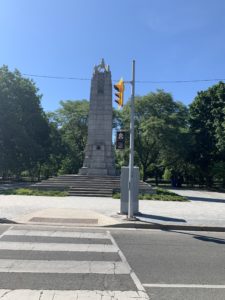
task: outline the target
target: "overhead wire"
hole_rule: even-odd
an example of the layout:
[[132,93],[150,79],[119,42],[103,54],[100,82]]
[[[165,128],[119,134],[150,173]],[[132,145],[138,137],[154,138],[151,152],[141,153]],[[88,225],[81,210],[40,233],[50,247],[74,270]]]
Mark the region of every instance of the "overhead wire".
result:
[[58,76],[42,75],[32,74],[22,73],[22,75],[26,76],[35,77],[44,78],[51,79],[72,80],[78,80],[85,81],[89,80],[88,81],[92,79],[86,78],[70,77]]
[[[149,83],[155,84],[168,83],[174,84],[179,83],[193,83],[204,82],[221,81],[225,81],[225,78],[216,78],[212,79],[202,79],[184,80],[161,80],[157,81],[151,80],[136,80],[136,83],[144,83],[142,84]],[[42,75],[34,74],[22,73],[22,75],[27,76],[34,77],[51,79],[68,80],[86,81],[90,81],[92,79],[88,78],[75,77],[59,76]],[[115,82],[119,80],[113,80]]]

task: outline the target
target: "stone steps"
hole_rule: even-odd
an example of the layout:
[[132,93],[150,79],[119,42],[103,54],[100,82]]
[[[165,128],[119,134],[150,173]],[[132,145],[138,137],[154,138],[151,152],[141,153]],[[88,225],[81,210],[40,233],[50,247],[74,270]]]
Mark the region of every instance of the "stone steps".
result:
[[101,184],[103,183],[97,184],[91,184],[93,183],[87,184],[89,183],[83,184],[85,183],[79,184],[75,184],[57,183],[52,183],[48,182],[50,183],[45,183],[41,184],[41,183],[35,185],[36,187],[40,186],[43,187],[52,187],[50,186],[59,187],[67,187],[71,188],[75,187],[84,188],[99,188],[106,189],[118,188],[120,187],[118,183],[118,185],[111,184],[113,185],[107,184]]
[[[93,183],[103,183],[118,184],[120,183],[120,179],[116,180],[105,180],[104,178],[97,180],[96,180],[89,178],[81,179],[83,178],[72,180],[68,180],[59,178],[57,179],[49,178],[51,179],[45,180],[44,180],[40,183],[49,183],[47,182],[56,183],[64,183],[64,182],[68,184],[69,183],[79,183],[88,182],[86,181]],[[140,182],[145,184],[144,182],[140,181]]]
[[[89,186],[85,187],[87,191],[91,190],[95,191],[93,190],[99,191],[99,187],[98,187]],[[71,191],[75,190],[73,191],[77,190],[80,191],[78,190],[82,190],[85,188],[83,187],[78,186],[80,187],[73,187],[75,186],[71,187],[70,188]],[[104,191],[111,191],[111,187],[101,187],[101,190]]]
[[76,196],[93,197],[112,197],[112,191],[105,192],[101,190],[94,190],[96,191],[91,190],[87,191],[83,190],[77,191],[78,190],[73,191],[75,190],[69,190],[69,196]]
[[[120,191],[120,178],[115,176],[98,176],[76,175],[61,175],[61,176],[50,178],[39,183],[33,185],[32,187],[45,190],[58,189],[69,189],[69,196],[79,196],[108,197],[112,197],[113,191]],[[149,185],[141,181],[140,182],[139,186],[140,192],[149,189]]]
[[93,197],[97,197],[110,198],[112,197],[112,195],[108,195],[107,193],[107,195],[103,194],[90,194],[80,193],[76,193],[72,194],[74,193],[69,193],[69,196],[78,197],[91,197],[89,198]]

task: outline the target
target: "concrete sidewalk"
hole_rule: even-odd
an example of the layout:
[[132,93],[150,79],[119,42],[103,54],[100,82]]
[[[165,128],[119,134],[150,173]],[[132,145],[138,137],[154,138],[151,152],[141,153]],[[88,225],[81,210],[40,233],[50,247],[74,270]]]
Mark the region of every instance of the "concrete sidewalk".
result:
[[189,197],[190,202],[171,202],[159,201],[141,200],[139,203],[142,215],[138,216],[139,221],[133,222],[128,222],[125,217],[117,214],[120,208],[120,200],[111,198],[77,197],[52,197],[32,196],[0,195],[0,223],[12,223],[47,224],[89,226],[106,226],[127,228],[125,227],[146,228],[177,229],[225,231],[225,193],[185,190],[177,190],[176,193]]

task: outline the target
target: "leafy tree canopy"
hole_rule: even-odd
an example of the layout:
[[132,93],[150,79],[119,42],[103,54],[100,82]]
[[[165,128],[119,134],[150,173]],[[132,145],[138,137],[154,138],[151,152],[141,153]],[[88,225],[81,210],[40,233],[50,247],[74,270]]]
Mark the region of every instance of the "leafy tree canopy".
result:
[[214,163],[225,159],[225,126],[225,83],[221,82],[204,91],[199,92],[190,107],[190,131],[194,140],[194,146],[192,150],[192,162],[198,166],[202,177],[205,177],[209,185],[212,178],[212,172]]
[[24,170],[37,168],[38,164],[42,163],[48,158],[49,136],[49,128],[47,119],[40,105],[41,96],[34,82],[21,76],[20,72],[17,70],[10,72],[7,66],[0,67],[0,112],[1,116],[0,121],[0,172],[3,173],[10,172],[18,174]]
[[[183,144],[179,141],[187,139],[185,135],[187,131],[188,110],[182,103],[174,101],[169,93],[167,93],[162,90],[159,90],[155,93],[150,93],[143,97],[136,97],[135,102],[135,141],[136,161],[141,167],[143,174],[143,178],[146,179],[149,172],[152,172],[156,174],[160,171],[159,169],[173,163],[175,165],[183,149]],[[129,123],[130,107],[129,103],[124,108],[122,115],[122,122],[125,129],[129,130]]]
[[60,102],[61,108],[51,115],[52,118],[57,124],[59,130],[62,137],[63,142],[66,148],[66,154],[61,162],[61,166],[60,173],[77,173],[79,169],[82,165],[84,157],[84,151],[87,139],[88,122],[89,104],[88,100],[79,100],[75,101],[71,100],[70,100]]

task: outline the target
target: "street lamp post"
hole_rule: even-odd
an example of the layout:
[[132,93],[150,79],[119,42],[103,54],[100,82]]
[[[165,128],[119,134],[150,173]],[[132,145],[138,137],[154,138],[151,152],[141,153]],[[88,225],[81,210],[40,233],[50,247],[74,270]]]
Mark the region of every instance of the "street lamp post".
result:
[[130,220],[135,219],[134,216],[134,211],[133,207],[134,203],[134,188],[133,190],[134,184],[133,180],[134,178],[134,106],[135,86],[135,60],[133,60],[132,65],[132,76],[131,87],[132,91],[131,96],[130,110],[131,108],[130,117],[130,145],[129,164],[129,173],[128,192],[129,197],[128,206],[128,219]]

